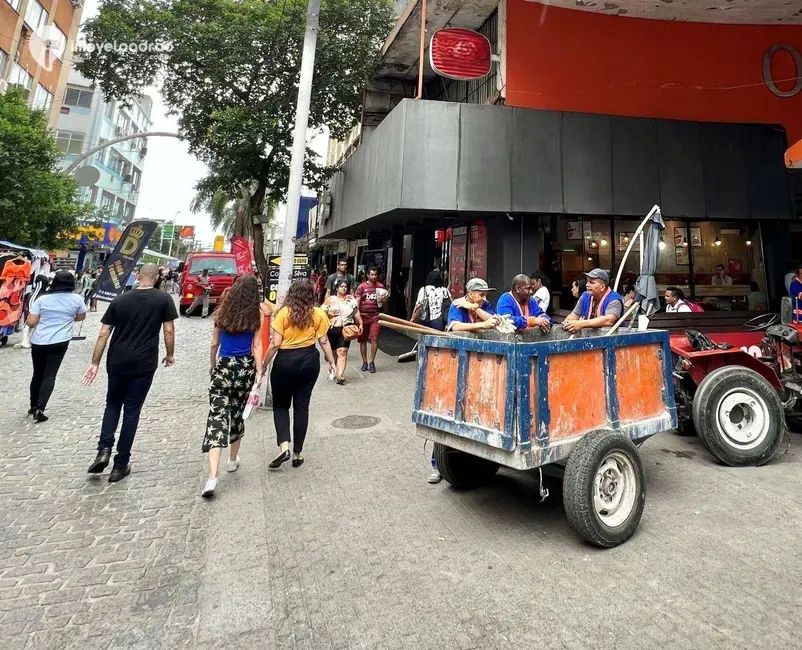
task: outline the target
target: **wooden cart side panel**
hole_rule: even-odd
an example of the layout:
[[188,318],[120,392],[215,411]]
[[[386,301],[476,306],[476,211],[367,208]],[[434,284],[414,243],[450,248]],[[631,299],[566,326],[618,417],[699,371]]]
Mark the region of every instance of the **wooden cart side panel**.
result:
[[588,351],[573,352],[550,355],[548,359],[548,375],[547,386],[550,417],[549,440],[553,442],[605,427],[607,420],[607,383],[605,369],[605,352],[602,348]]
[[615,348],[615,371],[619,406],[618,415],[621,422],[626,423],[655,417],[667,411],[664,399],[664,375],[661,343]]
[[464,399],[464,418],[465,422],[497,431],[504,431],[506,427],[508,372],[508,361],[504,355],[487,354],[472,352],[468,352],[467,374]]
[[425,412],[450,418],[455,418],[458,388],[458,373],[459,359],[457,351],[429,347],[426,351],[426,362],[424,372],[424,384],[420,409]]

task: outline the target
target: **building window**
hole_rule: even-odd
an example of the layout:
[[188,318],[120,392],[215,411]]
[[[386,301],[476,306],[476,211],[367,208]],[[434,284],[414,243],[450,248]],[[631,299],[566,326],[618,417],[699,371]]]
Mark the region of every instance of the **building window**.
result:
[[21,4],[21,0],[6,0],[11,6],[15,11],[19,12],[19,11]]
[[15,62],[13,66],[8,80],[9,84],[19,86],[25,90],[24,95],[26,99],[29,97],[33,84],[33,76],[31,75],[23,68],[19,64]]
[[124,217],[127,222],[133,220],[134,215],[136,206],[130,203],[126,203],[125,206]]
[[104,115],[111,120],[113,120],[114,114],[114,102],[106,102],[104,109]]
[[129,134],[130,122],[130,118],[124,113],[120,111],[117,118],[116,122],[116,126],[115,133],[119,136],[124,136]]
[[2,78],[2,75],[8,58],[8,54],[0,48],[0,78]]
[[67,37],[54,22],[49,27],[50,42],[48,47],[56,56],[59,60],[63,59],[64,52],[66,51]]
[[101,197],[101,201],[100,206],[102,210],[104,210],[106,215],[109,216],[111,215],[114,204],[114,196],[109,193],[104,191]]
[[82,152],[84,143],[85,133],[58,130],[56,134],[56,141],[57,145],[61,151],[67,154],[78,154]]
[[39,37],[44,39],[45,30],[49,17],[43,6],[36,0],[30,0],[25,15],[25,21]]
[[125,163],[123,158],[115,149],[111,148],[110,150],[108,166],[115,172],[121,175],[123,167]]
[[141,179],[141,170],[133,166],[132,171],[132,179],[133,191],[139,191],[140,187]]
[[53,100],[53,94],[48,91],[40,84],[38,84],[35,93],[33,107],[36,110],[41,110],[47,113],[51,108]]
[[[106,164],[106,160],[108,149],[102,149],[96,153],[98,163],[105,165]],[[109,141],[107,139],[100,137],[98,145],[102,145]]]
[[65,92],[64,101],[64,105],[85,108],[91,108],[93,96],[93,91],[88,89],[84,89],[73,87],[68,87]]

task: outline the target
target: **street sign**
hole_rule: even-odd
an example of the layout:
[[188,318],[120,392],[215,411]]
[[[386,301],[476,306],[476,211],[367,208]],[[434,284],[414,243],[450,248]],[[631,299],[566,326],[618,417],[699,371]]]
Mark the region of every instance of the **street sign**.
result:
[[[279,272],[282,259],[280,255],[269,259],[268,269],[267,298],[270,302],[275,303],[278,295],[278,288]],[[308,255],[296,255],[294,257],[292,281],[303,278],[310,278],[311,274]]]

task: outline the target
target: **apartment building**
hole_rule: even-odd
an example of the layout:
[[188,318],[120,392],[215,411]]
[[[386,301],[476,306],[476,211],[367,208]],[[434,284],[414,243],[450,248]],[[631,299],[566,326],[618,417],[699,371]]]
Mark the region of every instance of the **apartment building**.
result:
[[13,85],[22,87],[25,91],[30,106],[47,112],[49,125],[54,128],[60,114],[61,103],[71,64],[72,53],[78,32],[84,0],[0,0],[0,92]]
[[[151,116],[153,101],[146,95],[135,98],[129,108],[105,100],[99,88],[92,88],[89,80],[72,69],[65,87],[55,134],[58,146],[65,154],[62,166],[67,167],[83,153],[103,143],[128,135],[150,131],[152,127]],[[94,154],[82,164],[96,167],[100,173],[100,179],[94,186],[81,188],[79,198],[104,209],[110,220],[126,224],[134,218],[147,151],[147,138],[136,138],[113,145]]]

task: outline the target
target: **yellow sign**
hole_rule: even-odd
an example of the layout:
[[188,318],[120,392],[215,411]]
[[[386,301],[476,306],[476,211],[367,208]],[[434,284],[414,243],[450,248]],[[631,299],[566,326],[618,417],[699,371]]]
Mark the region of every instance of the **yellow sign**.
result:
[[225,238],[222,234],[215,237],[213,249],[214,252],[224,252],[225,246]]
[[[307,255],[296,255],[294,258],[294,266],[305,266],[309,264],[309,259]],[[269,264],[273,265],[280,266],[282,260],[281,256],[269,258]]]

